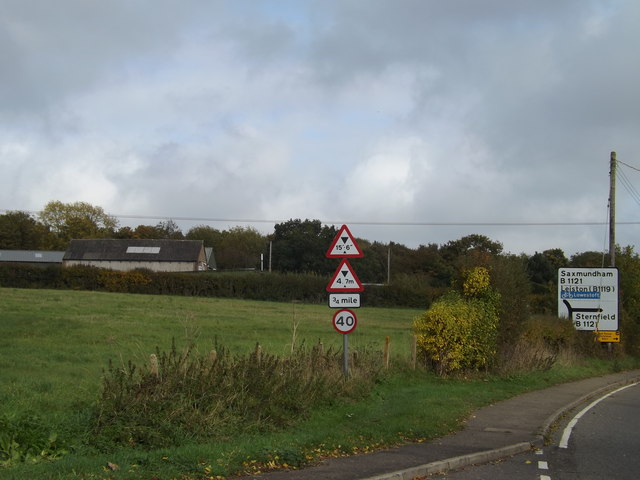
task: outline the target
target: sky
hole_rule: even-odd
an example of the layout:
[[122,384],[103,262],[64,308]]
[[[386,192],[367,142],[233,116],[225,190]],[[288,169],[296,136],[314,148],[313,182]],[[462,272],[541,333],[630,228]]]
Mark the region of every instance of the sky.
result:
[[0,0],[0,213],[16,210],[38,212],[50,201],[88,202],[119,218],[121,226],[152,225],[171,218],[185,231],[197,224],[222,229],[241,226],[272,234],[274,223],[295,219],[318,219],[329,225],[347,224],[355,237],[412,247],[447,242],[478,233],[503,244],[505,252],[530,254],[560,247],[568,256],[581,251],[607,251],[610,152],[617,153],[616,210],[616,242],[624,247],[640,241],[640,56],[640,3],[635,0],[109,0]]

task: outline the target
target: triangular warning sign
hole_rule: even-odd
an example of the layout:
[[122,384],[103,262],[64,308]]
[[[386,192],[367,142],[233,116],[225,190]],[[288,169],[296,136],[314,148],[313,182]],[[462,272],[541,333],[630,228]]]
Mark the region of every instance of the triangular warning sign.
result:
[[342,225],[334,239],[326,254],[326,258],[339,258],[346,257],[355,258],[364,256],[356,242],[355,239],[346,225]]
[[343,259],[326,288],[327,292],[360,292],[365,289],[349,263],[347,259]]

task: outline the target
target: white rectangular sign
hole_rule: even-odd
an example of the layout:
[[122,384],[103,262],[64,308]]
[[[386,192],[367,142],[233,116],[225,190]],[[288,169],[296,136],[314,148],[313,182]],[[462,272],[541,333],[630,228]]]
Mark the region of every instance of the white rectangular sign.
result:
[[360,308],[360,293],[331,293],[329,296],[329,307],[334,308]]
[[619,329],[618,294],[618,270],[614,268],[559,268],[558,273],[558,316],[571,318],[576,329],[581,330],[616,331]]

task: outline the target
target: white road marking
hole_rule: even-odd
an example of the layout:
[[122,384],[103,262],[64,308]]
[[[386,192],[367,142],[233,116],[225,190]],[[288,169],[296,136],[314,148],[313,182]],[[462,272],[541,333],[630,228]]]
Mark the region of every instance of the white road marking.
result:
[[568,448],[569,440],[573,429],[582,416],[586,413],[592,408],[600,402],[608,397],[625,389],[634,386],[638,384],[637,382],[629,385],[624,386],[609,393],[596,400],[590,404],[582,410],[572,419],[564,430],[558,447],[564,449]]
[[551,477],[546,475],[540,475],[540,480],[551,480]]
[[548,470],[548,462],[546,461],[538,461],[538,469],[544,470]]

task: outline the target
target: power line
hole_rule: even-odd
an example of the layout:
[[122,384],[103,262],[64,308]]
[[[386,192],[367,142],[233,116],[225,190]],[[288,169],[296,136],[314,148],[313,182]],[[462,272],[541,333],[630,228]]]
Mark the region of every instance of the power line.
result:
[[618,164],[620,164],[625,166],[636,171],[639,171],[640,173],[640,168],[635,167],[628,164],[619,160],[616,160]]
[[[477,222],[402,222],[337,220],[331,219],[329,220],[320,220],[322,224],[331,225],[340,225],[344,224],[355,225],[378,226],[415,226],[452,227],[475,226],[553,226],[598,226],[607,225],[607,222],[599,221],[571,222],[566,221],[550,222],[537,222],[533,221],[515,222],[493,222],[489,221]],[[289,220],[278,219],[226,218],[199,217],[148,215],[116,214],[108,214],[111,216],[120,219],[165,220],[203,222],[212,223],[217,222],[234,223],[270,223],[275,224],[285,222]],[[624,225],[639,225],[640,221],[627,222],[618,220],[617,224]],[[38,214],[39,212],[22,210],[23,212],[33,214]],[[9,212],[12,210],[0,209],[3,212]]]
[[621,169],[618,173],[618,177],[621,182],[620,182],[630,195],[636,203],[640,204],[640,194]]

